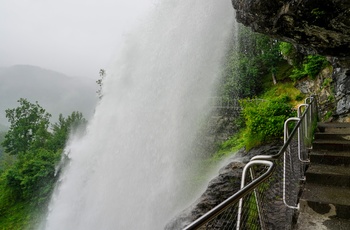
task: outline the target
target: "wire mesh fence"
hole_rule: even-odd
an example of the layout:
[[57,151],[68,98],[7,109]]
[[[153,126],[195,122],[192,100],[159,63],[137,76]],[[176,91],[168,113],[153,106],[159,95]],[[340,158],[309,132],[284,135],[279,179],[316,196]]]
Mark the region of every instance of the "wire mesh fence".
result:
[[[242,181],[242,190],[247,190],[247,192],[239,192],[232,196],[230,204],[225,206],[224,211],[220,208],[215,214],[215,210],[202,217],[200,221],[195,222],[185,228],[186,230],[193,229],[198,229],[202,230],[206,229],[215,230],[217,229],[228,230],[236,229],[253,230],[291,229],[293,220],[296,216],[299,202],[299,196],[303,182],[305,170],[308,164],[308,152],[312,145],[312,135],[317,119],[317,106],[315,98],[311,98],[298,108],[299,114],[297,118],[292,118],[286,121],[285,128],[285,144],[277,155],[269,156],[266,155],[254,157],[246,166],[244,170],[248,172],[246,177],[243,172]],[[258,162],[261,161],[268,161],[273,162],[273,167]],[[272,172],[267,175],[267,171]],[[251,189],[246,189],[247,187],[251,187]],[[235,195],[238,199],[234,199]]]
[[[263,219],[265,218],[262,214],[261,208],[265,207],[261,205],[264,202],[267,188],[267,182],[263,182],[253,190],[245,195],[241,198],[240,202],[233,203],[226,208],[226,210],[216,217],[199,228],[197,229],[221,229],[225,230],[240,229],[249,229],[253,230],[257,229],[261,229],[260,225],[264,223]],[[247,169],[250,175],[246,179],[244,183],[250,184],[255,179],[263,175],[269,167],[263,166],[258,166],[254,165],[249,169]]]
[[228,109],[241,110],[241,105],[240,107],[239,99],[233,99],[218,97],[211,97],[210,100],[210,104],[213,108],[220,109]]
[[[220,229],[224,230],[241,229],[253,230],[268,229],[290,229],[293,216],[295,212],[285,205],[283,199],[283,173],[284,169],[283,164],[283,157],[275,161],[276,167],[271,176],[254,189],[242,197],[240,202],[234,203],[218,216],[201,227],[196,229]],[[253,180],[263,175],[267,169],[266,166],[255,165],[249,169],[249,175],[245,181],[248,184],[253,182]],[[295,190],[294,181],[289,183]],[[292,196],[288,194],[286,199],[291,200]]]

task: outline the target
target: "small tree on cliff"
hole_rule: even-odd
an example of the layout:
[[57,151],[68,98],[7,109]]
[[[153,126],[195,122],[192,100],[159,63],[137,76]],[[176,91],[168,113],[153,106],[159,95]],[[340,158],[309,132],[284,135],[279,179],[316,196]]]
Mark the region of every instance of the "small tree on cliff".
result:
[[100,79],[99,79],[95,82],[99,85],[99,89],[96,92],[99,98],[100,99],[101,99],[103,95],[102,96],[102,91],[103,81],[106,75],[106,71],[104,69],[100,69],[99,74],[100,75]]

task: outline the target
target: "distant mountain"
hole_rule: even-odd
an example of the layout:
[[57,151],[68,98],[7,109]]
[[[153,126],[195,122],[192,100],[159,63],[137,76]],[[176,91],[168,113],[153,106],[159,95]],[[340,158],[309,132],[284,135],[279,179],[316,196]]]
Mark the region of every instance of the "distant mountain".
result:
[[9,125],[5,116],[5,110],[9,108],[14,108],[19,106],[18,99],[25,98],[34,104],[36,100],[48,113],[52,114],[51,122],[56,122],[59,114],[62,113],[65,117],[75,111],[79,111],[83,113],[84,117],[88,119],[92,116],[97,100],[96,92],[97,88],[97,85],[93,79],[86,78],[70,77],[58,72],[53,71],[34,66],[22,65],[18,65],[5,68],[0,68],[0,124],[7,126]]

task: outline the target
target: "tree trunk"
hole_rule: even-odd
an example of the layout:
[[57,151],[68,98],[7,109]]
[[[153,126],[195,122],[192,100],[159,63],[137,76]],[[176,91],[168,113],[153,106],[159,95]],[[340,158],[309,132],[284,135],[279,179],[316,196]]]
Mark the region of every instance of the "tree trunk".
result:
[[277,83],[277,81],[274,73],[272,73],[273,84],[276,85]]

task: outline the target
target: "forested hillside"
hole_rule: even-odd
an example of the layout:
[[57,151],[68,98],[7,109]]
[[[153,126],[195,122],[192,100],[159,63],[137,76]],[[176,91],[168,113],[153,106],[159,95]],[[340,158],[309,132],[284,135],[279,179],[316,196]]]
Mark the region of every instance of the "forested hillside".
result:
[[63,163],[67,160],[62,153],[70,133],[75,133],[83,131],[86,125],[86,121],[81,112],[72,112],[69,116],[65,117],[61,114],[55,123],[50,123],[49,119],[52,116],[46,110],[37,103],[30,102],[26,99],[20,98],[18,107],[6,110],[6,115],[11,126],[4,136],[2,132],[0,137],[3,151],[0,156],[0,229],[24,229],[29,227],[33,228],[38,223],[40,214],[46,210],[49,199],[60,171],[60,167],[57,167],[59,162]]
[[95,91],[97,90],[97,86],[95,82],[98,77],[98,71],[96,74],[96,80],[78,77],[71,77],[64,75],[64,74],[34,66],[22,65],[18,65],[10,67],[4,67],[0,68],[0,96],[1,100],[0,107],[0,124],[8,126],[5,116],[5,109],[16,107],[18,98],[26,98],[33,102],[37,101],[53,115],[52,120],[58,119],[58,114],[68,115],[73,111],[77,110],[82,112],[86,117],[90,117],[92,115],[97,99]]

